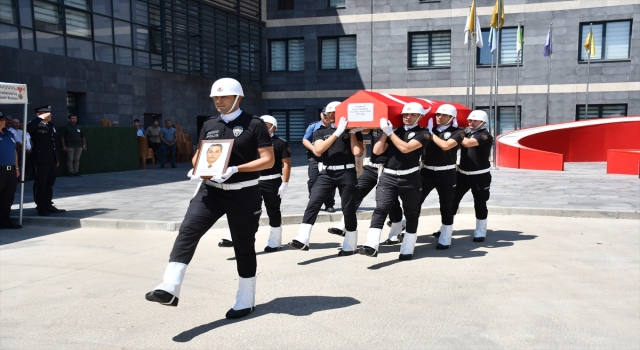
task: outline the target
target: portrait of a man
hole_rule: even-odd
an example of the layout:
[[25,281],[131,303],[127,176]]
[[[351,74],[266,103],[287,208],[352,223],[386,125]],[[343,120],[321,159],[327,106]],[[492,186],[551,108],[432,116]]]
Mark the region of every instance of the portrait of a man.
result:
[[223,151],[223,145],[221,144],[213,144],[208,148],[207,153],[207,158],[208,168],[211,168],[214,163],[219,159]]
[[226,169],[230,155],[231,150],[234,140],[220,139],[214,140],[202,140],[199,148],[197,162],[195,168],[195,175],[205,178],[221,175]]

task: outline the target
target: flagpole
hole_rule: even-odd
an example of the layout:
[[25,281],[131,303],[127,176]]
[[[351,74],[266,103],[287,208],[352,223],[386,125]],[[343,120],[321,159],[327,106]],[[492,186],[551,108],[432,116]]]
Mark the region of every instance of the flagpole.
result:
[[546,101],[546,107],[545,124],[549,124],[549,112],[550,84],[550,78],[551,58],[552,54],[551,47],[553,39],[552,38],[552,23],[550,23],[549,31],[550,51],[548,57],[548,75],[547,77],[548,83]]
[[[585,114],[585,120],[588,119],[589,92],[590,74],[590,60],[592,47],[591,49],[591,42],[590,44],[590,49],[588,53],[587,51],[587,62],[588,60],[587,67],[587,76],[586,93]],[[588,35],[593,35],[592,32],[592,23],[590,23],[590,34]]]
[[[517,130],[517,123],[519,114],[518,111],[519,100],[518,99],[519,85],[519,81],[520,59],[520,55],[521,57],[520,51],[517,50],[517,55],[516,59],[517,59],[516,79],[516,83],[515,104],[515,111],[514,126],[514,130]],[[518,30],[520,30],[520,27],[521,21],[519,21]],[[519,33],[517,33],[517,37],[516,39],[518,42],[519,38],[518,37]]]
[[[490,125],[489,130],[491,131],[493,128],[493,97],[494,99],[493,93],[494,83],[493,85],[494,69],[494,56],[493,52],[490,52],[491,59],[490,76],[490,90],[489,111]],[[489,37],[491,38],[491,28],[490,31]],[[493,45],[493,41],[492,40],[491,46]],[[491,39],[495,40],[495,37]],[[495,133],[492,134],[495,135]]]
[[466,99],[465,106],[469,106],[470,85],[470,59],[471,61],[470,52],[470,47],[471,43],[469,42],[467,46],[468,50],[467,59],[467,74],[466,93]]
[[[475,92],[476,70],[476,56],[477,49],[474,48],[474,51],[471,59],[472,69],[472,92],[471,109],[475,111],[476,101]],[[474,44],[477,43],[478,28],[475,28],[475,17],[474,19],[474,23],[475,33],[473,36],[473,40]]]
[[[494,109],[494,138],[497,138],[498,134],[498,130],[497,116],[499,112],[498,107],[498,101],[499,95],[498,91],[499,87],[499,75],[500,53],[500,33],[502,25],[501,21],[502,17],[502,4],[499,4],[497,14],[497,28],[495,40],[496,40],[496,52],[497,50],[496,59],[495,84]],[[494,144],[493,151],[493,168],[498,170],[497,161],[497,148]]]

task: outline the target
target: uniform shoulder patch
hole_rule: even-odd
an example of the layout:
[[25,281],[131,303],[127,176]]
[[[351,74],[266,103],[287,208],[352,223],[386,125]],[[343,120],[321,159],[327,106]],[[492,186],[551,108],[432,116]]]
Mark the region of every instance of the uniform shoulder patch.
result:
[[343,137],[346,139],[347,139],[351,136],[348,136],[351,134],[346,133],[342,135],[344,136]]
[[292,152],[291,153],[291,148],[289,147],[287,147],[287,152],[291,154]]
[[483,140],[488,140],[488,135],[487,134],[483,134],[482,137]]
[[429,134],[428,132],[424,134],[424,138],[427,140],[430,140],[431,138],[430,132]]
[[462,132],[461,133],[461,137],[464,138],[466,136],[464,131]]

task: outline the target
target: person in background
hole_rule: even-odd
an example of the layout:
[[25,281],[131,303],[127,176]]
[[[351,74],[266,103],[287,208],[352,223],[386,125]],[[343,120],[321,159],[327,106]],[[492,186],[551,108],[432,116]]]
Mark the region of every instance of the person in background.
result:
[[60,137],[63,150],[66,154],[67,158],[68,177],[80,177],[79,171],[79,160],[82,152],[87,150],[87,146],[86,139],[82,131],[77,125],[78,119],[75,114],[71,114],[68,116],[69,122],[60,129]]
[[136,127],[137,131],[137,136],[140,137],[144,137],[145,135],[145,134],[141,126],[140,125],[140,121],[139,119],[135,119],[134,122],[134,126]]
[[165,127],[160,130],[160,137],[161,141],[160,148],[160,162],[161,164],[160,169],[165,167],[167,149],[170,153],[171,161],[171,168],[177,168],[175,163],[176,153],[177,131],[176,129],[172,127],[172,121],[168,118],[165,122]]

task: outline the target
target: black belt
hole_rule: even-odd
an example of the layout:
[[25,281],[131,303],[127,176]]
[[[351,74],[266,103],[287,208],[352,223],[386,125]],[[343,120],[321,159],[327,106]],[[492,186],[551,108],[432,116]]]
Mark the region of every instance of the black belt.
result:
[[4,170],[8,171],[15,170],[15,166],[11,165],[9,166],[0,166],[0,170]]

